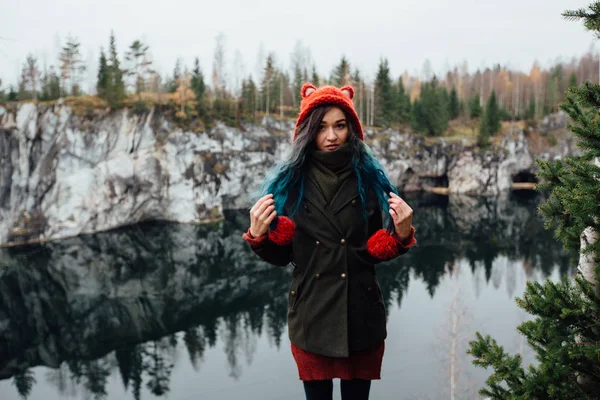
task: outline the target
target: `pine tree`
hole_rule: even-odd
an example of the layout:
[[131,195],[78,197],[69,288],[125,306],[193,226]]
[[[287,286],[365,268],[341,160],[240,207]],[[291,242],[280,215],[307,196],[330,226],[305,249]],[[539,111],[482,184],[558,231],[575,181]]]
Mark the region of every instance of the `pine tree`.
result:
[[138,96],[138,100],[141,100],[141,92],[145,90],[147,78],[153,72],[151,67],[152,63],[149,54],[149,46],[143,43],[139,40],[135,40],[130,46],[126,54],[125,58],[129,65],[127,72],[128,75],[134,78],[134,84],[135,92]]
[[7,101],[18,101],[18,95],[13,86],[12,85],[9,87],[9,91],[7,97]]
[[550,76],[546,83],[546,92],[544,110],[544,114],[549,114],[555,111],[555,107],[558,102],[560,97],[559,90],[559,82],[557,78]]
[[109,79],[110,81],[109,70],[107,60],[103,49],[101,47],[101,52],[100,56],[96,88],[98,97],[105,99],[107,95],[107,92],[109,88]]
[[123,72],[120,65],[116,48],[116,40],[113,32],[110,33],[109,54],[110,63],[108,67],[108,71],[109,81],[106,93],[106,100],[113,109],[121,106],[126,96],[125,86],[123,78]]
[[432,81],[421,84],[421,95],[419,101],[413,105],[414,111],[412,119],[414,128],[431,136],[440,136],[447,130],[449,118],[448,111],[448,95],[444,87],[439,86],[437,78],[434,76]]
[[44,70],[40,80],[40,101],[47,101],[49,96],[48,97],[49,79],[49,75],[48,71],[46,67],[44,67]]
[[60,98],[60,79],[55,71],[54,66],[50,66],[48,71],[45,67],[41,82],[41,86],[40,101],[47,101],[54,100]]
[[47,88],[43,90],[47,95],[46,100],[54,100],[60,98],[61,93],[60,82],[60,78],[55,71],[54,67],[51,65],[47,83]]
[[191,80],[191,88],[195,95],[197,104],[197,109],[200,116],[204,116],[206,112],[205,95],[206,90],[206,86],[204,80],[204,76],[201,70],[198,57],[195,57],[194,68],[192,71]]
[[451,120],[456,119],[460,115],[460,111],[461,107],[458,97],[456,89],[453,87],[450,93],[449,104],[449,117]]
[[242,88],[242,106],[241,104],[243,118],[247,120],[253,121],[255,117],[256,104],[255,106],[257,88],[251,76],[249,76],[248,79],[243,81]]
[[364,83],[360,71],[357,69],[355,69],[352,77],[352,84],[354,88],[354,93],[353,102],[357,113],[361,121],[365,119],[364,112],[364,105],[366,101],[363,89]]
[[577,86],[577,77],[575,71],[572,71],[569,77],[569,80],[568,87],[573,87]]
[[477,93],[476,95],[472,96],[470,100],[469,101],[469,112],[470,118],[478,118],[481,116],[482,112],[480,97]]
[[320,83],[320,79],[318,74],[316,70],[316,67],[313,63],[311,78],[311,83],[317,87],[319,87]]
[[480,121],[479,133],[478,136],[477,140],[478,144],[481,148],[486,148],[490,143],[490,130],[486,112],[482,117]]
[[293,83],[293,96],[295,104],[300,104],[301,98],[301,88],[305,81],[302,70],[299,64],[295,64],[293,74],[294,74]]
[[[600,168],[597,162],[600,152],[600,96],[600,85],[587,81],[581,87],[569,89],[566,100],[560,107],[571,117],[570,131],[579,139],[582,155],[551,161],[537,160],[541,182],[537,188],[550,191],[549,199],[539,207],[547,229],[553,229],[557,238],[562,241],[565,248],[573,252],[573,263],[579,258],[578,273],[574,281],[564,275],[558,283],[548,280],[543,284],[528,281],[525,293],[517,301],[518,305],[535,317],[517,326],[537,355],[538,364],[524,369],[520,355],[510,355],[489,336],[477,335],[468,352],[475,357],[474,364],[494,370],[479,393],[493,399],[556,399],[567,400],[600,398],[600,300],[600,242],[597,237],[600,230],[599,186]],[[600,2],[596,1],[586,9],[566,12],[562,15],[571,20],[583,19],[585,27],[600,34]]]
[[267,56],[266,63],[263,74],[263,80],[261,88],[263,103],[263,108],[265,111],[267,117],[278,100],[279,88],[277,77],[278,73],[275,67],[275,59],[272,53]]
[[499,132],[501,125],[500,111],[498,105],[495,93],[496,92],[492,91],[491,95],[486,105],[486,109],[485,114],[483,120],[487,121],[486,122],[488,131],[491,136]]
[[417,98],[413,103],[411,109],[411,124],[413,129],[418,132],[423,132],[423,133],[427,131],[426,118],[422,105],[421,100]]
[[394,119],[395,101],[395,95],[390,75],[390,71],[387,59],[381,59],[375,81],[375,125],[389,127]]
[[27,73],[25,68],[23,68],[21,72],[21,74],[20,78],[18,82],[18,96],[19,100],[27,100],[32,98],[31,93],[31,92],[27,90]]
[[180,81],[182,74],[182,62],[180,58],[176,59],[176,64],[173,71],[172,78],[168,80],[167,79],[166,86],[169,93],[175,93],[178,87],[178,82]]
[[351,72],[350,65],[346,57],[344,55],[341,59],[339,64],[337,65],[332,73],[331,80],[332,84],[337,87],[342,87],[351,84]]
[[40,71],[37,65],[37,59],[32,54],[28,54],[26,61],[23,67],[22,78],[25,89],[28,89],[32,99],[37,102],[38,96],[38,87],[40,83]]
[[66,87],[65,88],[65,92],[75,96],[79,95],[80,91],[79,82],[81,78],[81,74],[86,70],[80,51],[80,44],[77,38],[71,37],[69,36],[67,40],[67,44],[63,47],[59,58],[61,62],[61,77],[65,83]]
[[402,78],[399,78],[396,85],[395,89],[396,93],[395,120],[402,124],[409,123],[411,118],[411,109],[410,96],[405,90]]
[[301,41],[297,41],[291,56],[291,63],[290,67],[293,76],[292,81],[292,105],[297,108],[301,101],[301,89],[304,83],[309,80],[307,68],[308,68],[310,61],[310,52],[308,48],[303,45]]

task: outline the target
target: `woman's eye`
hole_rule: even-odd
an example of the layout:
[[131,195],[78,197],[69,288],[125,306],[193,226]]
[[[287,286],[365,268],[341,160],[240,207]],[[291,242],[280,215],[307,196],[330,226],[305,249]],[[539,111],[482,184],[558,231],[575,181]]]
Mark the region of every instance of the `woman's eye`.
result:
[[345,128],[345,124],[338,124],[337,127],[339,129],[343,129]]
[[321,126],[320,129],[322,131],[326,129],[326,127],[325,126]]

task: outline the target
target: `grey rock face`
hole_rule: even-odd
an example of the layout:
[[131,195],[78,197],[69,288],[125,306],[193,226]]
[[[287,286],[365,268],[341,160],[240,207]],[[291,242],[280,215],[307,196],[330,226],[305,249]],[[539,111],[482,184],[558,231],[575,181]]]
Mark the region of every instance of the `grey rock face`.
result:
[[[51,240],[108,230],[147,220],[163,220],[184,223],[201,223],[221,219],[224,210],[245,208],[251,205],[250,196],[258,187],[268,168],[290,151],[293,121],[279,122],[265,119],[262,124],[236,129],[219,123],[207,132],[185,132],[153,109],[142,115],[126,110],[79,115],[66,105],[59,103],[52,106],[23,104],[11,109],[0,107],[0,246]],[[521,173],[533,174],[535,169],[534,157],[522,133],[515,140],[503,142],[499,148],[481,152],[462,143],[439,141],[430,146],[422,137],[390,131],[379,133],[367,130],[365,138],[388,172],[393,183],[405,191],[425,190],[438,186],[447,187],[449,193],[474,194],[496,194],[510,189],[514,177]],[[558,152],[541,157],[554,158],[564,155]]]

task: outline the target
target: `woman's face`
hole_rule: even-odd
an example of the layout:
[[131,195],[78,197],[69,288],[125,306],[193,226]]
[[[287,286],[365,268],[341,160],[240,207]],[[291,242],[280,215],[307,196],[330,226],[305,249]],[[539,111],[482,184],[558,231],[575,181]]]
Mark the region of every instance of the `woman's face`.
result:
[[323,151],[333,151],[346,142],[349,134],[348,125],[345,115],[341,109],[337,107],[332,107],[324,116],[315,140],[317,149]]

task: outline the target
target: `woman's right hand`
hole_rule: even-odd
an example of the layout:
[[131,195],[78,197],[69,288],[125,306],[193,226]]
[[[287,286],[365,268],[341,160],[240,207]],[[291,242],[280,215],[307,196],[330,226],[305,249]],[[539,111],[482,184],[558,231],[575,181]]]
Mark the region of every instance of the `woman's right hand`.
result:
[[277,214],[275,210],[273,195],[272,194],[268,194],[257,201],[250,211],[251,224],[250,229],[250,233],[255,239],[267,233],[271,222],[276,218]]

